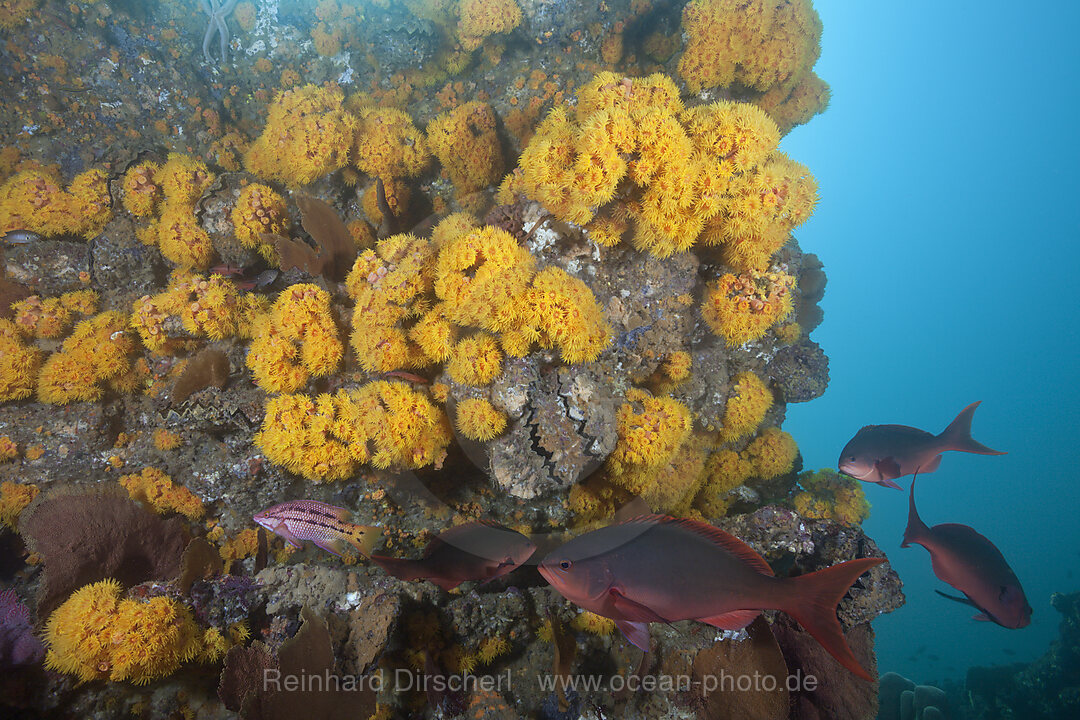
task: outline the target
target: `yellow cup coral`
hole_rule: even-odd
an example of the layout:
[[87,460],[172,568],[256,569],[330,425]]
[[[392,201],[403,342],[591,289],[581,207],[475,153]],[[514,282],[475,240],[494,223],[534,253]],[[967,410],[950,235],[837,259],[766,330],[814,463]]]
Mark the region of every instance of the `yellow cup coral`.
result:
[[274,303],[268,316],[261,319],[248,353],[246,361],[256,383],[269,392],[294,392],[306,384],[311,376],[324,376],[333,373],[340,365],[344,351],[332,313],[329,293],[313,284],[297,284],[285,289]]
[[618,438],[616,446],[608,459],[608,466],[612,476],[616,480],[634,466],[655,467],[669,461],[689,435],[691,428],[691,412],[685,405],[670,397],[655,397],[643,389],[633,388],[626,393],[626,402],[618,409],[616,417]]
[[401,110],[364,104],[356,109],[357,127],[352,151],[354,163],[358,169],[374,177],[382,178],[385,182],[395,178],[410,177],[420,174],[430,161],[430,155],[422,132],[417,129],[408,114]]
[[486,333],[479,333],[461,340],[453,347],[446,369],[451,378],[457,383],[469,385],[487,385],[501,374],[503,356],[494,337]]
[[25,344],[21,334],[13,322],[5,318],[0,318],[0,402],[25,399],[34,393],[38,373],[41,365],[43,353],[37,347]]
[[59,672],[76,675],[80,681],[107,680],[144,684],[175,672],[181,662],[195,659],[200,649],[201,635],[189,610],[168,597],[156,597],[146,602],[121,598],[122,586],[114,580],[105,580],[79,589],[50,616],[46,625],[46,667]]
[[34,295],[11,305],[11,309],[14,313],[14,322],[20,333],[40,338],[56,338],[68,329],[74,320],[75,314],[89,315],[96,312],[98,304],[98,294],[90,289],[67,293],[55,298],[42,299],[40,296]]
[[248,185],[241,191],[231,214],[231,219],[236,237],[244,247],[256,250],[269,262],[276,265],[278,261],[276,252],[271,245],[263,241],[262,234],[287,235],[291,225],[287,212],[285,198],[268,186],[256,183]]
[[520,24],[522,17],[521,9],[514,0],[461,0],[459,7],[460,20],[458,27],[458,35],[462,45],[467,50],[476,50],[486,36],[499,33],[508,33]]
[[792,435],[775,427],[766,429],[748,445],[744,452],[745,457],[753,468],[755,477],[766,480],[779,476],[791,471],[798,454],[798,447]]
[[[6,481],[0,484],[0,525],[16,531],[18,524],[18,519],[23,510],[35,499],[39,491],[38,487],[33,484],[22,484]],[[6,436],[0,440],[7,440]]]
[[257,294],[239,294],[234,283],[218,275],[206,277],[179,270],[173,273],[165,291],[154,296],[144,296],[134,302],[131,324],[138,332],[145,346],[153,352],[162,352],[181,335],[174,330],[170,331],[170,325],[175,326],[175,320],[189,335],[217,340],[235,336],[246,338],[252,337],[257,319],[269,312],[269,303]]
[[333,395],[323,394],[313,399],[304,395],[281,395],[268,400],[262,428],[254,441],[270,461],[314,481],[342,479],[351,476],[359,465],[369,463],[382,469],[393,465],[413,469],[441,462],[452,436],[448,420],[442,410],[433,404],[427,396],[403,383],[376,381],[365,385],[353,392],[339,391]]
[[151,161],[144,161],[129,168],[124,174],[122,180],[122,203],[129,213],[136,217],[151,217],[157,213],[157,208],[163,197],[162,187],[155,181],[155,177],[161,168],[160,164]]
[[50,404],[64,404],[74,401],[100,400],[107,388],[122,392],[133,390],[138,380],[130,359],[137,345],[127,331],[128,319],[123,313],[109,311],[79,322],[60,350],[48,357],[41,369],[37,390],[39,401]]
[[791,500],[792,507],[803,517],[818,519],[827,519],[850,525],[858,525],[870,515],[870,507],[860,482],[830,469],[824,469],[814,472],[800,473],[798,483],[799,489],[793,496]]
[[108,189],[108,177],[102,170],[92,169],[76,175],[66,190],[61,189],[61,181],[57,173],[38,170],[26,170],[16,174],[0,185],[0,234],[19,229],[27,230],[46,236],[73,235],[89,239],[97,236],[112,217],[111,200]]
[[762,337],[771,327],[787,318],[792,310],[790,291],[794,284],[794,278],[786,273],[775,273],[761,274],[753,272],[743,275],[725,274],[707,291],[701,307],[702,316],[713,332],[725,338],[728,345],[734,347]]
[[821,21],[809,0],[691,0],[683,9],[682,24],[687,41],[677,70],[693,93],[705,88],[727,87],[735,83],[761,91],[776,87],[789,87],[811,69],[820,54]]
[[357,119],[343,108],[344,94],[336,84],[328,84],[320,87],[311,84],[278,93],[269,109],[267,121],[261,134],[250,147],[244,157],[245,167],[254,174],[279,180],[291,186],[306,185],[346,165],[358,125]]
[[[435,256],[434,248],[430,242],[408,234],[399,234],[380,240],[375,249],[362,252],[345,280],[348,293],[355,300],[350,341],[361,366],[368,371],[385,372],[403,368],[420,367],[431,362],[425,352],[440,361],[448,357],[452,333],[445,326],[417,328],[412,340],[406,323],[415,321],[427,307],[429,300],[427,296],[432,286],[432,267]],[[429,326],[438,319],[432,317]]]
[[193,520],[198,519],[204,514],[204,508],[200,499],[189,490],[174,483],[168,475],[156,468],[146,466],[140,474],[131,474],[120,476],[119,482],[132,498],[146,503],[159,513],[174,511],[184,515]]
[[706,479],[694,502],[695,507],[701,511],[704,517],[709,518],[723,517],[732,503],[731,491],[745,482],[753,476],[754,468],[750,461],[735,451],[725,449],[711,454],[706,462],[705,471]]
[[488,400],[481,398],[468,398],[457,404],[455,423],[458,429],[466,438],[481,442],[486,442],[500,435],[506,427],[507,421],[506,415],[491,404]]
[[755,431],[773,404],[773,394],[766,384],[753,372],[747,371],[734,376],[733,391],[727,402],[722,422],[723,426],[720,432],[720,441],[727,442],[737,440]]
[[427,134],[429,145],[451,179],[459,197],[483,188],[497,181],[503,170],[503,159],[499,141],[495,131],[496,119],[494,109],[487,103],[473,100],[438,116],[428,125]]

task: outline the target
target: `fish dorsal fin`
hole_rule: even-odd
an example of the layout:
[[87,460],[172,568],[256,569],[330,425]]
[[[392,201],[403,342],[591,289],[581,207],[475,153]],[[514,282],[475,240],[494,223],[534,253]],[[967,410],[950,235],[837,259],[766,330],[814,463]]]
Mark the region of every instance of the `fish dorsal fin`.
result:
[[625,522],[630,523],[646,523],[674,525],[705,539],[749,565],[762,574],[773,576],[774,572],[768,564],[755,550],[738,538],[714,526],[707,523],[687,518],[676,518],[665,515],[652,514],[638,516]]

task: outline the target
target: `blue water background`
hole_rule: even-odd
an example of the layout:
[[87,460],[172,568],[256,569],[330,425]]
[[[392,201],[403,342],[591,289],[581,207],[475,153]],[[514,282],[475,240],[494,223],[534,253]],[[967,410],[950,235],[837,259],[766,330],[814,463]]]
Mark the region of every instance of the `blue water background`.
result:
[[935,596],[933,588],[951,590],[933,576],[925,549],[899,547],[907,515],[907,493],[866,485],[874,509],[864,528],[877,540],[904,581],[908,605],[875,621],[879,666],[921,681],[962,676],[967,667],[1033,659],[1056,637],[1059,615],[1048,603],[1052,592],[1080,590],[1080,494],[1077,469],[1080,392],[1080,263],[1080,153],[1076,139],[1080,112],[1080,3],[940,2],[887,3],[815,0],[824,25],[823,52],[815,70],[833,87],[830,109],[786,137],[781,148],[810,167],[820,186],[820,204],[813,218],[795,232],[804,249],[820,254],[828,277],[824,324],[812,334],[830,356],[831,385],[823,398],[789,408],[785,426],[799,442],[807,467],[834,466],[843,444],[865,423],[901,423],[939,433],[964,405],[982,399],[973,427],[974,438],[1009,455],[994,458],[949,452],[937,472],[919,479],[916,498],[923,521],[967,523],[996,543],[1020,578],[1034,610],[1032,626],[1017,631],[973,621],[971,609]]

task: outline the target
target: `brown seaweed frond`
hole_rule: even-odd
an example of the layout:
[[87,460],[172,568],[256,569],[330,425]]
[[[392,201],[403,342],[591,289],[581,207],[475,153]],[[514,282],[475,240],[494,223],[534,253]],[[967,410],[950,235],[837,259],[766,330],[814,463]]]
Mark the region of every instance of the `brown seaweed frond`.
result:
[[314,241],[317,247],[312,246],[300,239],[292,239],[273,234],[262,234],[263,241],[272,244],[278,253],[280,270],[286,271],[295,267],[312,276],[322,276],[335,281],[343,279],[356,258],[356,248],[351,234],[332,206],[316,198],[305,195],[296,195],[296,201],[301,213],[301,225]]

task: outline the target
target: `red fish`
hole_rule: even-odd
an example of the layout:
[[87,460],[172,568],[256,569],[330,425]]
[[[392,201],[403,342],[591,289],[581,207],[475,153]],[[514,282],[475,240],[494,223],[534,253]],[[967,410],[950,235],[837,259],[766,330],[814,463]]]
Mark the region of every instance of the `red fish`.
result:
[[371,559],[394,577],[408,581],[426,579],[448,591],[465,581],[474,580],[488,581],[508,573],[528,560],[537,548],[530,539],[518,532],[494,523],[484,522],[469,522],[444,531],[430,541],[421,559],[411,559],[372,555]]
[[706,523],[660,515],[646,515],[583,534],[546,555],[538,571],[566,598],[589,611],[612,619],[630,642],[643,650],[649,650],[648,623],[693,619],[730,631],[747,626],[764,609],[779,609],[791,615],[844,666],[863,679],[872,679],[848,647],[835,611],[838,604],[857,577],[884,560],[880,558],[856,559],[801,576],[777,579],[768,564],[751,548],[733,536]]
[[866,425],[846,444],[838,462],[839,471],[854,478],[896,489],[903,489],[893,480],[909,474],[933,472],[940,464],[942,452],[949,450],[988,455],[1000,455],[1005,453],[993,450],[975,441],[970,434],[972,417],[981,401],[968,405],[941,434],[935,435],[916,428],[899,425]]
[[382,533],[379,527],[358,525],[347,521],[351,514],[347,509],[312,500],[293,500],[276,505],[253,516],[255,522],[270,531],[282,537],[292,547],[301,548],[304,541],[309,540],[319,547],[338,556],[343,555],[351,545],[360,555],[369,556]]
[[907,547],[912,543],[921,545],[929,551],[934,574],[943,581],[963,593],[964,597],[956,597],[939,592],[944,597],[974,606],[980,611],[973,619],[993,622],[1012,630],[1029,625],[1032,611],[1019,581],[1001,553],[991,541],[967,525],[947,523],[928,528],[918,515],[914,498],[914,478],[909,497],[909,518],[901,547]]

